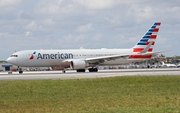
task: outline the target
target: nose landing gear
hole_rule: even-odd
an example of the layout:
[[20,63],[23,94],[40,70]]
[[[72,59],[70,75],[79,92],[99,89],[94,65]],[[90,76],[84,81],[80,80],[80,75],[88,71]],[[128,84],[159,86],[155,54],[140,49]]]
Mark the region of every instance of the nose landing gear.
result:
[[19,74],[23,74],[22,68],[18,66],[18,68]]

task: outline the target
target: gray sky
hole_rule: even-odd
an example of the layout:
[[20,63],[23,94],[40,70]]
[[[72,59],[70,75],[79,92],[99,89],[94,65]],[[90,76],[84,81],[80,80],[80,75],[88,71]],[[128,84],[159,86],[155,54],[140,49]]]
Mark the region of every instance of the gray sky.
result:
[[93,48],[130,48],[134,46],[137,42],[144,34],[154,22],[158,21],[162,22],[160,29],[154,49],[156,51],[167,50],[171,50],[173,51],[164,54],[167,56],[171,56],[180,55],[180,38],[179,40],[180,32],[180,0],[0,0],[0,60],[6,60],[10,55],[16,51],[31,49],[33,50],[42,49],[77,49],[81,47],[90,49]]

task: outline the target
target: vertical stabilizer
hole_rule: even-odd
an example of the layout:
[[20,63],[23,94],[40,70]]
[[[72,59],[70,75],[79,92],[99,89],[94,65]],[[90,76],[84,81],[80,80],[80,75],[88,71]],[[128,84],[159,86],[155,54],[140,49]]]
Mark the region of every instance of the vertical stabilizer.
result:
[[145,34],[138,42],[133,48],[133,52],[135,53],[139,53],[152,52],[153,50],[153,46],[155,45],[156,37],[157,39],[157,34],[159,30],[159,28],[161,24],[161,22],[155,22],[151,27]]

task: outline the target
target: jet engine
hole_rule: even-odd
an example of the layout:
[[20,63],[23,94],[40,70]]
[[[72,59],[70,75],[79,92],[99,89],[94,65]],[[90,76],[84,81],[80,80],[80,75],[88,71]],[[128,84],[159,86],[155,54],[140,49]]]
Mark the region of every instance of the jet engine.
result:
[[71,60],[70,67],[75,70],[81,69],[84,69],[90,65],[85,61],[83,60],[73,60],[72,62]]

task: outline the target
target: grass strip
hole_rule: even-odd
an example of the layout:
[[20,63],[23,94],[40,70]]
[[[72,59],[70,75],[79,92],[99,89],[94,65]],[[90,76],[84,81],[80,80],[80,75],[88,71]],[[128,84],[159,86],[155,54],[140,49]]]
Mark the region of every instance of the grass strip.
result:
[[33,80],[25,81],[27,80],[9,81],[0,81],[0,113],[17,113],[34,112],[43,113],[47,112],[70,113],[75,113],[79,112],[84,113],[90,112],[97,113],[133,113],[144,113],[155,112],[159,113],[170,112],[180,112],[180,76],[141,76],[129,77],[124,77],[105,78],[91,79],[81,79],[59,80]]

